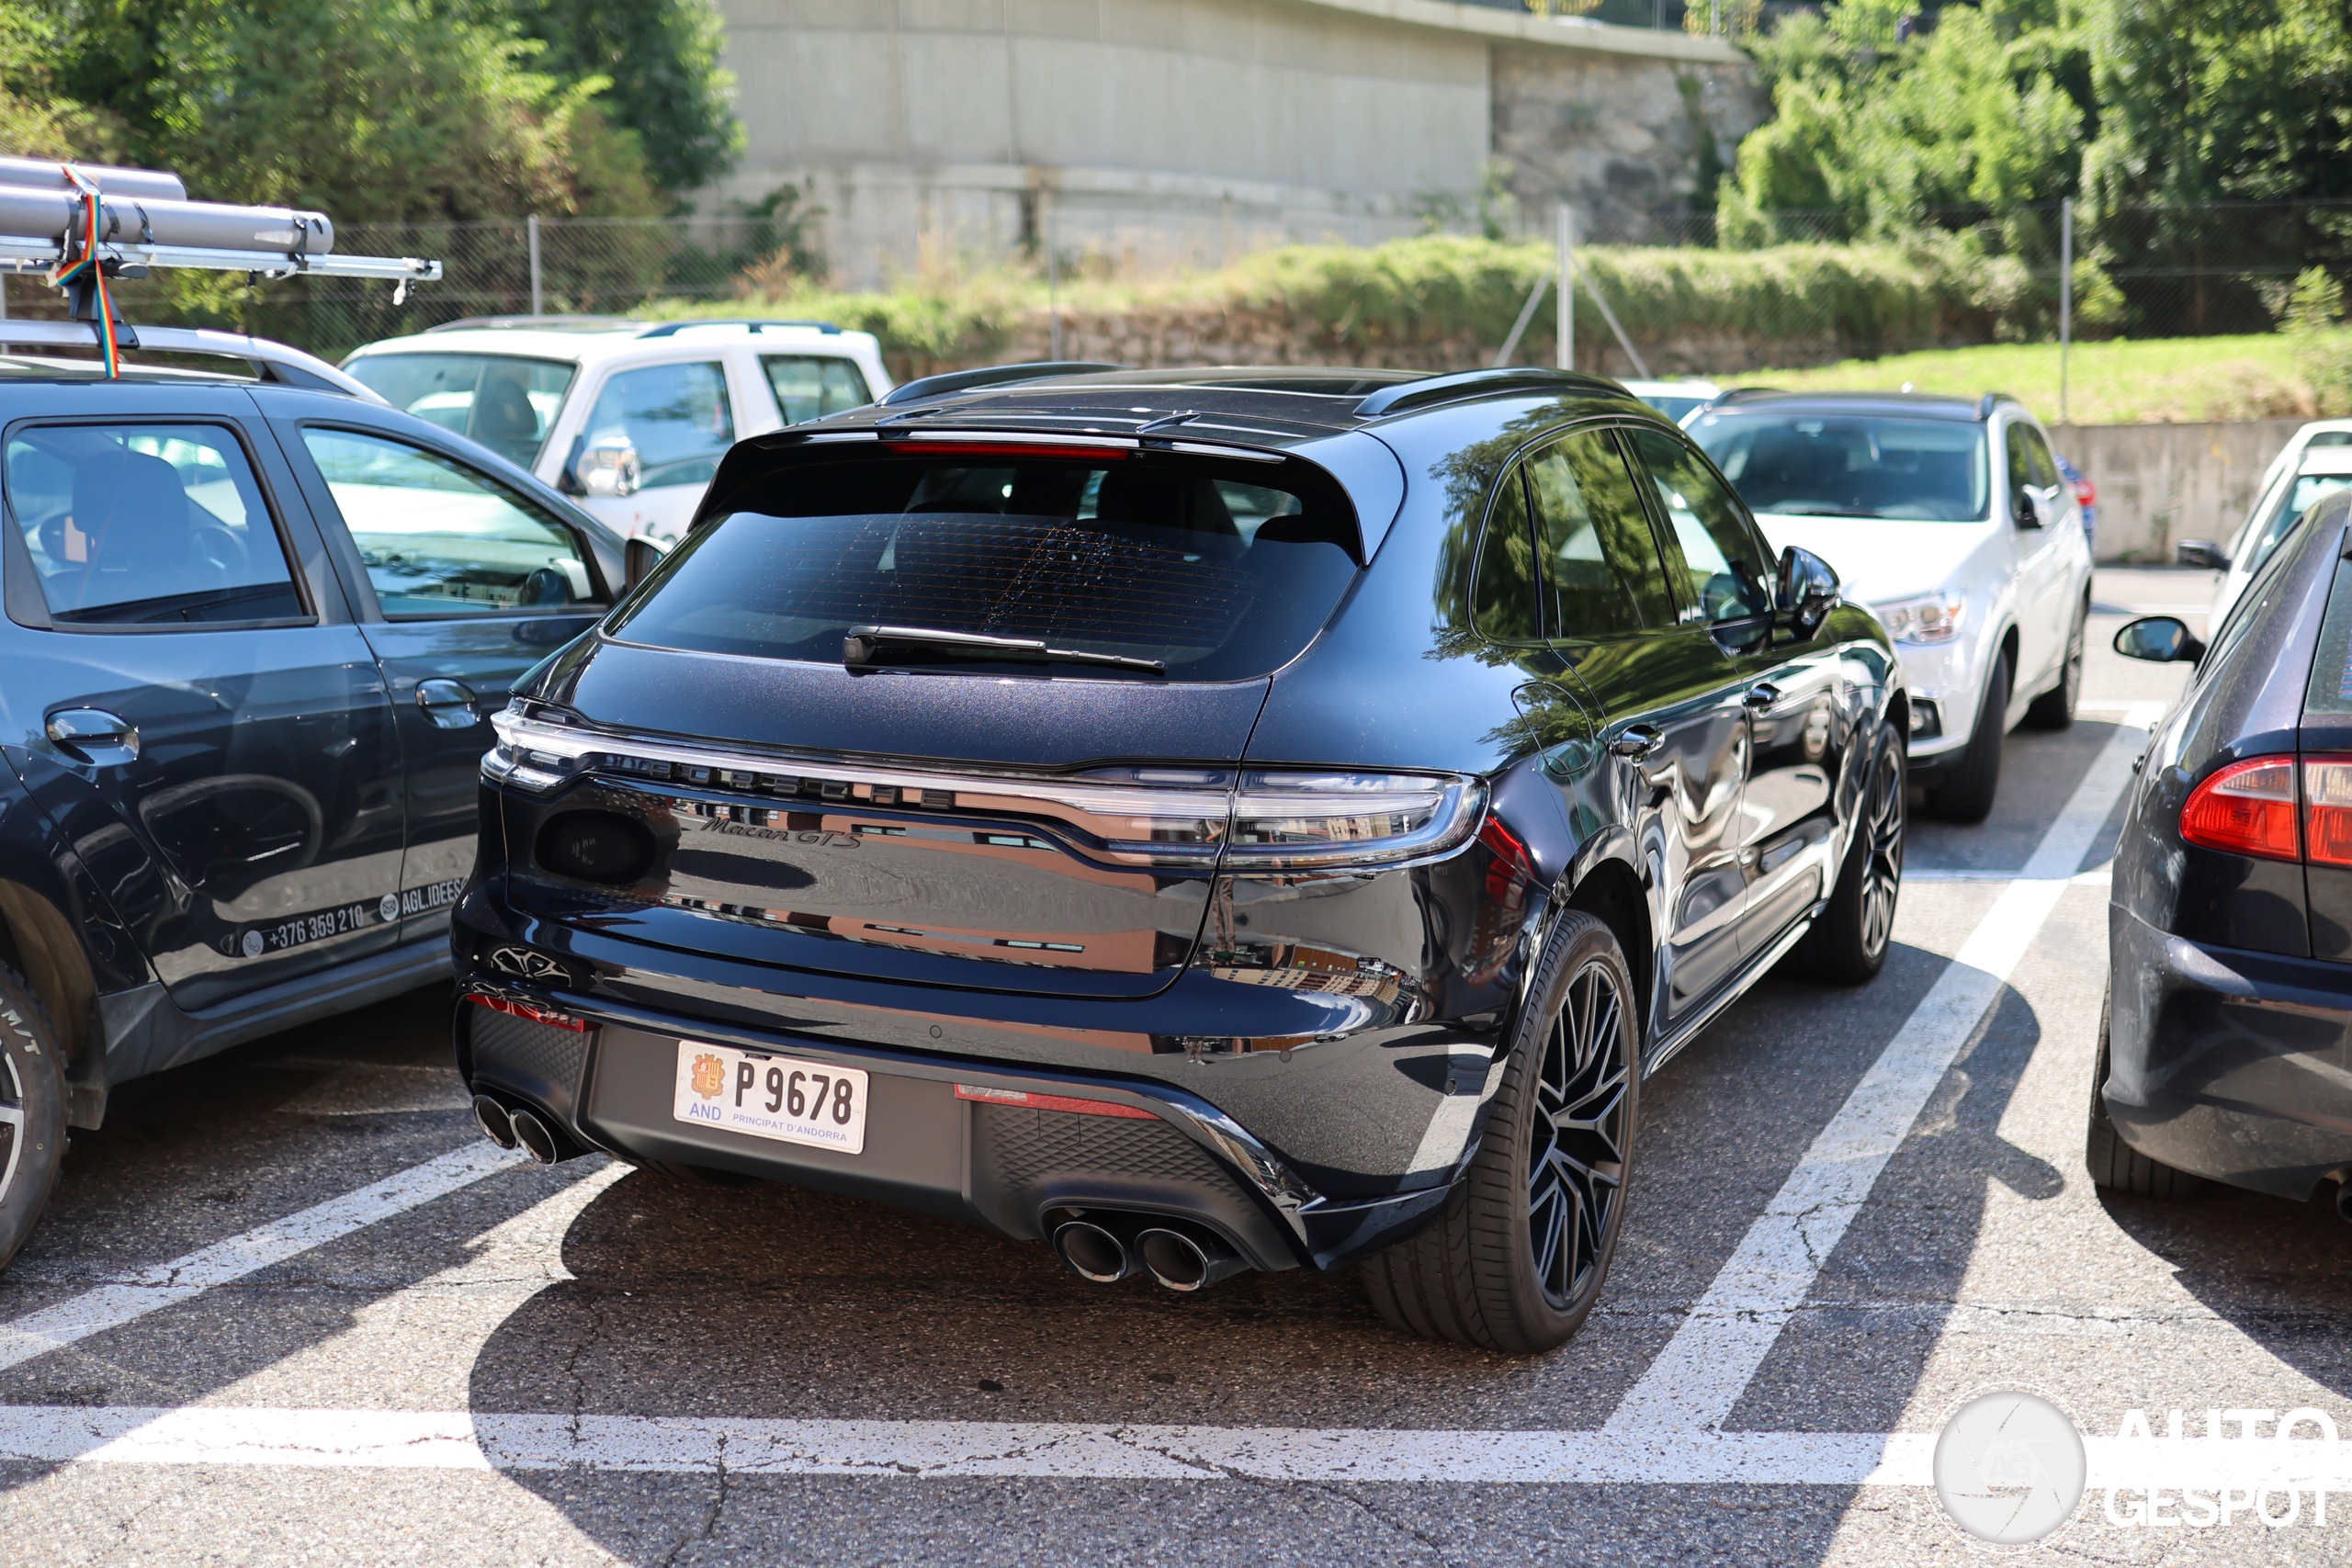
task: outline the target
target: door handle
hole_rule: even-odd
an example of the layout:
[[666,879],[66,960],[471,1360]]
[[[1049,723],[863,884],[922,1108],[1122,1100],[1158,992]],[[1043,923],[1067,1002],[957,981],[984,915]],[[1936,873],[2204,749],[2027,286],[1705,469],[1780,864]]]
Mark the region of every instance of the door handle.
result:
[[1743,699],[1744,705],[1752,711],[1758,712],[1768,711],[1779,702],[1781,693],[1778,687],[1768,682],[1759,683],[1748,689]]
[[46,721],[46,735],[52,743],[74,757],[95,765],[120,764],[134,761],[140,755],[141,737],[136,728],[115,713],[93,708],[67,708],[51,714]]
[[1613,755],[1633,760],[1647,759],[1664,745],[1664,734],[1653,725],[1636,724],[1628,727],[1610,742],[1610,750]]
[[421,680],[416,689],[416,704],[436,728],[455,729],[469,728],[481,722],[476,695],[463,682],[447,678]]

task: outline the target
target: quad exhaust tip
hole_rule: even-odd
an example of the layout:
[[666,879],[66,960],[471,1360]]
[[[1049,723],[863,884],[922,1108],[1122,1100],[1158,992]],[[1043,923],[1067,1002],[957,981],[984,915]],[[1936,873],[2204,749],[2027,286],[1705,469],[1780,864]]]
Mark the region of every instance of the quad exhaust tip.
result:
[[501,1149],[512,1150],[517,1147],[518,1141],[512,1118],[504,1106],[490,1096],[478,1094],[473,1099],[472,1109],[478,1122],[486,1136]]
[[518,1108],[510,1114],[514,1138],[536,1162],[546,1166],[557,1163],[560,1155],[555,1135],[539,1116],[528,1108]]
[[1206,1236],[1162,1227],[1144,1229],[1136,1239],[1136,1250],[1140,1253],[1144,1266],[1158,1284],[1171,1291],[1187,1293],[1202,1290],[1245,1269],[1249,1266],[1221,1243]]
[[1072,1221],[1057,1226],[1051,1235],[1052,1246],[1064,1263],[1082,1278],[1101,1285],[1122,1281],[1138,1270],[1138,1260],[1118,1235],[1104,1226],[1085,1221]]
[[2339,1180],[2335,1198],[2335,1210],[2339,1218],[2352,1224],[2352,1179]]

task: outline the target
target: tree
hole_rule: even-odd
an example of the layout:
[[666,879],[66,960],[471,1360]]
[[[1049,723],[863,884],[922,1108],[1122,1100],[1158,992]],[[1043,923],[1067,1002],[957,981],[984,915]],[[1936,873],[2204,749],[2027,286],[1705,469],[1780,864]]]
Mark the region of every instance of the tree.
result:
[[513,0],[514,16],[525,36],[545,41],[537,67],[568,82],[604,77],[612,84],[599,101],[616,124],[636,133],[653,183],[676,195],[711,184],[731,169],[743,150],[743,132],[729,98],[733,78],[717,66],[724,37],[720,18],[708,0]]

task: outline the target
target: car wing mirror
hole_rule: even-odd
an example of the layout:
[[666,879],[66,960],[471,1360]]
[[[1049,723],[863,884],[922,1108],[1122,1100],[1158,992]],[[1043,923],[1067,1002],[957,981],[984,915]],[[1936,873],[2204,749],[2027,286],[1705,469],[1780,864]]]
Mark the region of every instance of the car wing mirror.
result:
[[2012,510],[2016,526],[2021,529],[2041,529],[2043,525],[2041,516],[2029,488],[2019,485],[2012,491]]
[[1839,581],[1834,570],[1817,555],[1792,545],[1783,550],[1779,562],[1774,590],[1776,614],[1786,620],[1800,639],[1810,638],[1820,627],[1839,597]]
[[2194,661],[2201,658],[2206,646],[2191,633],[2186,623],[2174,616],[2159,615],[2138,618],[2119,628],[2112,643],[2116,652],[2126,657],[2154,662]]
[[2220,545],[2212,541],[2200,539],[2182,539],[2176,544],[2176,560],[2178,565],[2221,570],[2228,570],[2232,562]]
[[650,574],[662,560],[663,552],[651,540],[637,536],[626,541],[624,547],[625,570],[625,592],[632,591]]

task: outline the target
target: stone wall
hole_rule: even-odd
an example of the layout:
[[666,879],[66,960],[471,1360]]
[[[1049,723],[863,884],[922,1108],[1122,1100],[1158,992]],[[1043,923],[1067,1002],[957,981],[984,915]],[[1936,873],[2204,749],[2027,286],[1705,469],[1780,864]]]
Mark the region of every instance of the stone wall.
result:
[[1747,62],[1497,47],[1491,56],[1494,154],[1510,164],[1509,185],[1531,230],[1549,235],[1557,206],[1566,201],[1576,212],[1579,243],[1678,241],[1697,237],[1674,231],[1673,219],[1712,211],[1714,179],[1732,164],[1738,141],[1770,117],[1770,96],[1757,86]]
[[2098,556],[2102,561],[2170,564],[2177,543],[2189,537],[2225,542],[2245,519],[2264,471],[2303,422],[2295,418],[2224,423],[2077,427],[2053,424],[2049,431],[2054,446],[2098,486]]

